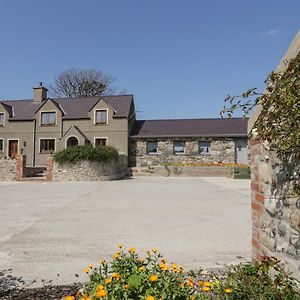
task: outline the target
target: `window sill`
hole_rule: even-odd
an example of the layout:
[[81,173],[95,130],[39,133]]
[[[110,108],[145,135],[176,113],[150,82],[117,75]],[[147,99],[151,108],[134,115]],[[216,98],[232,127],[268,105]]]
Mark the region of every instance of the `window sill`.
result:
[[104,126],[109,124],[107,123],[96,123],[93,125],[98,126]]
[[41,151],[43,152],[39,152],[39,154],[53,154],[56,152],[54,151]]
[[44,127],[54,127],[58,125],[56,124],[42,124],[39,126]]

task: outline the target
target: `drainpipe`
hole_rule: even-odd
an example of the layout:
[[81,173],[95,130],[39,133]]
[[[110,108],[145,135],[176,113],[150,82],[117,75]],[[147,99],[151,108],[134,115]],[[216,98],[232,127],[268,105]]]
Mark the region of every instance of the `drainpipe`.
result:
[[33,126],[33,153],[32,162],[32,166],[35,167],[35,156],[36,152],[35,154],[36,148],[36,119],[34,119]]

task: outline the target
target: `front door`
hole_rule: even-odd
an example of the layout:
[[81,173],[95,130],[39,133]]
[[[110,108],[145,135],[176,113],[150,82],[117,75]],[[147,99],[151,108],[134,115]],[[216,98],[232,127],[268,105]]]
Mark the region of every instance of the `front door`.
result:
[[236,140],[235,143],[235,149],[236,163],[245,164],[248,162],[247,144],[247,140],[246,139],[244,140]]
[[9,140],[9,151],[8,156],[12,158],[16,158],[16,157],[18,153],[18,140]]

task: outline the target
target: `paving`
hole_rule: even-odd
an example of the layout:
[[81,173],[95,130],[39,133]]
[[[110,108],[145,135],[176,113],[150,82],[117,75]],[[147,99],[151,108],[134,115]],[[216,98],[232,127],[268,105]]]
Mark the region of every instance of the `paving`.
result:
[[197,269],[201,267],[212,268],[226,264],[233,264],[250,259],[251,249],[251,228],[250,181],[224,178],[192,177],[187,178],[167,177],[143,177],[126,180],[105,182],[57,182],[50,183],[38,182],[12,183],[0,182],[0,270],[13,269],[8,273],[24,280],[28,283],[35,279],[38,281],[32,286],[41,285],[41,280],[51,280],[56,284],[67,284],[77,281],[84,281],[88,278],[82,272],[88,263],[97,263],[100,258],[109,259],[114,252],[118,243],[122,243],[127,246],[136,246],[139,252],[144,254],[147,249],[158,248],[169,261],[177,262],[187,268]]

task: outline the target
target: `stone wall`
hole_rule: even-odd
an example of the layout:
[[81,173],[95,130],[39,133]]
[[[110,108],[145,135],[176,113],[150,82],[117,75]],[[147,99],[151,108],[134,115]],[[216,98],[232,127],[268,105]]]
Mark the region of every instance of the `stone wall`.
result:
[[260,259],[264,256],[274,256],[286,264],[286,268],[300,281],[300,197],[299,193],[295,192],[295,187],[300,185],[300,159],[291,153],[283,160],[279,160],[275,153],[269,150],[268,143],[264,142],[257,138],[253,138],[250,143],[251,167],[252,209],[252,224],[253,228],[252,241],[253,259]]
[[16,181],[16,160],[10,159],[1,158],[0,161],[0,181]]
[[[151,141],[158,141],[158,152],[155,154],[147,154],[147,140],[142,140],[131,141],[130,148],[130,166],[143,167],[161,165],[172,162],[177,163],[210,163],[214,162],[231,163],[235,163],[235,144],[233,139],[228,138],[206,139],[206,141],[210,141],[211,145],[211,149],[209,154],[200,154],[198,144],[200,139],[183,139],[186,143],[186,151],[185,155],[173,155],[173,143],[174,139],[167,139],[163,140],[155,139],[151,139]],[[180,139],[175,139],[176,141],[180,141]],[[204,141],[204,138],[200,140]]]
[[47,180],[60,181],[101,181],[114,180],[122,178],[125,176],[127,168],[127,158],[119,155],[119,158],[108,163],[102,163],[85,161],[72,165],[59,165],[49,158],[47,164]]

